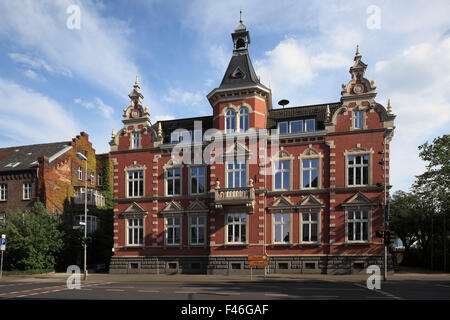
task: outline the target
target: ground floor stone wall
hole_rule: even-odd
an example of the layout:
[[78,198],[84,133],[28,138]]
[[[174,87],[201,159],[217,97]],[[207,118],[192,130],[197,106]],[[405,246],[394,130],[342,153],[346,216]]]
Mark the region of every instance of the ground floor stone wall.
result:
[[[226,256],[222,257],[212,256],[161,256],[157,257],[153,256],[142,256],[140,257],[112,257],[110,265],[110,273],[123,273],[172,274],[201,274],[224,275],[248,275],[251,273],[258,275],[264,274],[264,266],[250,266],[246,256]],[[269,257],[269,264],[266,271],[270,274],[343,274],[366,273],[367,266],[374,265],[378,265],[383,272],[384,267],[383,256],[348,255],[335,256],[331,255],[309,256],[273,256]],[[393,261],[391,256],[388,257],[388,272],[393,271]]]

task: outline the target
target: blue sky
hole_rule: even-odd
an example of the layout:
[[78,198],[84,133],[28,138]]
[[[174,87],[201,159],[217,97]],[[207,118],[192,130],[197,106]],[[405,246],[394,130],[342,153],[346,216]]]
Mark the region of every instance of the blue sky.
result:
[[[239,10],[243,10],[243,20],[251,35],[250,55],[261,81],[272,89],[274,105],[282,98],[290,99],[290,106],[339,101],[341,84],[350,81],[348,70],[352,63],[357,43],[368,69],[366,75],[369,80],[375,80],[378,94],[376,100],[385,106],[391,97],[393,112],[397,115],[395,136],[391,146],[391,179],[394,189],[407,190],[417,174],[423,172],[424,164],[417,157],[419,144],[450,131],[450,18],[450,2],[434,0],[431,4],[426,1],[201,1],[99,1],[87,0],[33,1],[3,0],[0,6],[0,147],[57,141],[69,140],[81,131],[87,131],[97,152],[108,152],[111,129],[121,129],[122,110],[129,104],[128,95],[138,74],[145,105],[149,106],[152,121],[175,118],[209,115],[212,111],[205,95],[219,85],[232,52],[231,33],[239,21]],[[74,4],[80,7],[81,20],[80,29],[67,29],[67,8]],[[375,5],[379,10],[379,28],[370,28],[370,23],[376,14],[370,9]]]

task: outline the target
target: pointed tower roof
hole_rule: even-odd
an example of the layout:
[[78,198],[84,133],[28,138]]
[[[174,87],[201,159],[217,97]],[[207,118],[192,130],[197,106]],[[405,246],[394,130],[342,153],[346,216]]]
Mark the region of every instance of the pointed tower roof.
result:
[[258,84],[261,85],[259,78],[256,74],[249,55],[248,46],[250,43],[250,35],[245,25],[244,25],[241,19],[239,24],[231,35],[232,37],[234,47],[233,54],[219,88],[232,88]]

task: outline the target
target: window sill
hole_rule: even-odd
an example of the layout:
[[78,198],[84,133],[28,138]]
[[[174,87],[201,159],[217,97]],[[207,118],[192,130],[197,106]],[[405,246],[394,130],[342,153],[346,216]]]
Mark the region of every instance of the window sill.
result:
[[372,243],[368,241],[348,241],[344,243],[347,245],[369,245]]
[[243,246],[248,247],[248,244],[246,243],[225,243],[224,245],[225,249],[227,247],[237,247],[241,246],[241,247]]
[[127,244],[125,247],[126,248],[143,248],[145,247],[144,244],[134,245]]

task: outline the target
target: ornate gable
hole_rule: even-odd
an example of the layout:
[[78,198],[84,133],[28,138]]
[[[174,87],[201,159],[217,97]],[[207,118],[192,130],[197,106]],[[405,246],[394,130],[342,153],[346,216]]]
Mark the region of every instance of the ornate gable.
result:
[[203,212],[209,212],[209,210],[205,203],[204,202],[197,199],[194,201],[190,201],[190,204],[186,210],[186,211],[198,213]]
[[140,217],[147,215],[148,212],[146,211],[140,206],[135,202],[133,202],[130,206],[121,213],[122,216],[127,218]]
[[316,208],[318,209],[324,207],[324,204],[320,202],[317,198],[312,195],[307,195],[309,196],[304,197],[298,204],[297,206],[302,209],[307,208]]
[[353,207],[357,208],[361,207],[376,206],[376,203],[372,201],[362,193],[358,192],[343,202],[342,205],[344,207]]
[[270,211],[275,213],[280,212],[292,212],[295,207],[290,200],[290,199],[282,195],[281,196],[277,198],[272,202],[268,208]]
[[184,211],[184,210],[180,203],[172,200],[171,202],[167,203],[166,202],[166,206],[161,210],[161,213],[183,213]]

